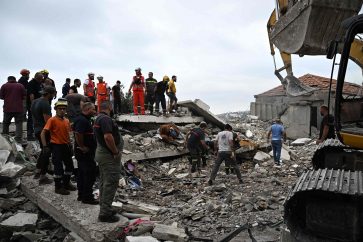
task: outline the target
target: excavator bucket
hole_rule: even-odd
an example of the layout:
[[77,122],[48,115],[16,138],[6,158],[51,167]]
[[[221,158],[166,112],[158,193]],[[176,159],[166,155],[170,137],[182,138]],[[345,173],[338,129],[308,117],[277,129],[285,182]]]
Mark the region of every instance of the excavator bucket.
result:
[[323,55],[325,54],[330,41],[335,39],[343,34],[340,24],[345,19],[355,15],[358,13],[362,6],[363,0],[289,0],[287,8],[283,15],[280,16],[272,30],[270,35],[272,42],[279,50],[290,54],[309,55]]
[[313,88],[302,83],[301,83],[299,79],[294,76],[290,75],[287,75],[284,79],[287,84],[286,89],[287,94],[291,96],[298,96],[305,95],[309,95],[314,91],[318,89],[314,88]]

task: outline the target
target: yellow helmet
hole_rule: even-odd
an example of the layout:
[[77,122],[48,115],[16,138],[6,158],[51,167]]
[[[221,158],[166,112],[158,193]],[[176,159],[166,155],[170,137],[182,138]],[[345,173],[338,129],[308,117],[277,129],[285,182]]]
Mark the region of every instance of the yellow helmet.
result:
[[169,81],[170,80],[168,76],[166,74],[163,78],[163,81]]
[[68,105],[67,99],[61,98],[59,98],[57,102],[56,102],[54,107],[55,109],[59,106],[63,106],[67,107]]
[[40,72],[43,74],[49,74],[49,71],[45,69]]

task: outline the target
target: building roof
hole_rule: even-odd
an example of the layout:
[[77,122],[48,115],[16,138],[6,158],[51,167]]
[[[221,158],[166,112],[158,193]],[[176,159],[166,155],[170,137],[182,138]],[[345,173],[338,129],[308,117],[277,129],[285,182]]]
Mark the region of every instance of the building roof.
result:
[[[330,78],[323,77],[315,75],[310,74],[306,74],[298,78],[302,83],[308,86],[322,90],[329,90]],[[283,96],[287,95],[282,85],[281,85],[269,90],[255,96]],[[343,94],[357,94],[361,86],[353,83],[347,82],[345,82],[344,85],[343,90]],[[336,81],[337,80],[333,79],[332,84],[332,90],[335,90],[336,86]]]

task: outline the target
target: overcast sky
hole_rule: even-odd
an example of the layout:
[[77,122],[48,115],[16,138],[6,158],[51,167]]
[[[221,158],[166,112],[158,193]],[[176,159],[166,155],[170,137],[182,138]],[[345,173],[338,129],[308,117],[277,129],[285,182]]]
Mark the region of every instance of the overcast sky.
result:
[[[219,113],[249,109],[249,103],[254,100],[254,95],[263,92],[280,84],[278,79],[274,75],[274,67],[269,48],[266,26],[268,18],[274,7],[274,0],[259,0],[255,1],[227,0],[222,1],[210,0],[107,0],[101,1],[88,0],[0,0],[0,29],[2,34],[0,40],[0,80],[3,85],[8,75],[15,75],[18,79],[20,69],[25,68],[31,70],[31,77],[37,71],[44,69],[49,70],[51,78],[55,80],[59,94],[66,77],[84,79],[89,71],[104,76],[105,81],[113,86],[118,79],[128,87],[136,67],[141,67],[145,76],[152,70],[157,80],[161,80],[164,75],[177,75],[177,97],[182,100],[199,98],[208,104],[214,113]],[[330,76],[331,61],[323,57],[293,57],[294,75],[301,76],[307,73]]]

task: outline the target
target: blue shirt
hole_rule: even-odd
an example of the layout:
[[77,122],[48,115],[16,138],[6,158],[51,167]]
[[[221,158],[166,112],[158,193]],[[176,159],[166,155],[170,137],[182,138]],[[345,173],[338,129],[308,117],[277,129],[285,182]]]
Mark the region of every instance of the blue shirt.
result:
[[276,124],[278,123],[271,125],[272,140],[280,140],[282,139],[282,135],[284,131],[284,127],[280,124]]

